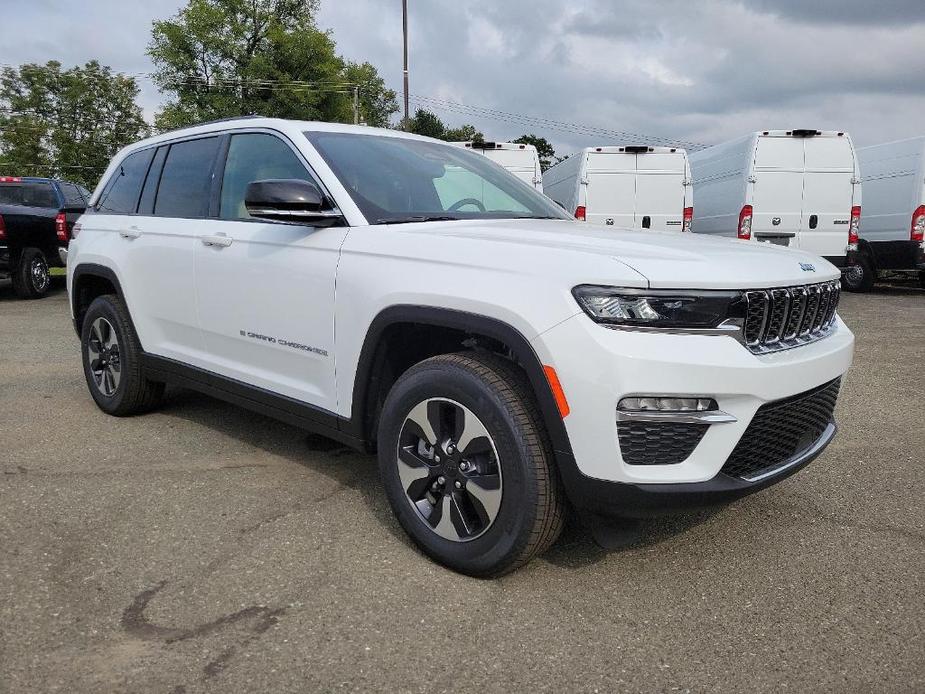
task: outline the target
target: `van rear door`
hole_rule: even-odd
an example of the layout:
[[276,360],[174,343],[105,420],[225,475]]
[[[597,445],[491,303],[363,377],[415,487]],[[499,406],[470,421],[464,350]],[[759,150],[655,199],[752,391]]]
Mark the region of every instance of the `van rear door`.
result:
[[684,186],[685,154],[676,152],[649,152],[636,155],[635,227],[663,231],[681,231],[685,191]]
[[586,218],[589,223],[602,224],[625,228],[633,228],[636,190],[636,155],[630,153],[608,152],[589,152],[586,168],[587,187]]
[[854,155],[850,140],[844,136],[833,135],[802,138],[804,149],[803,217],[797,247],[822,256],[845,256],[851,211],[853,203]]
[[802,213],[804,155],[804,138],[770,135],[758,137],[755,158],[755,180],[752,201],[753,212],[752,221],[752,237],[759,241],[774,238],[776,243],[795,246],[795,239],[801,228]]
[[537,172],[535,165],[535,156],[533,150],[522,149],[495,149],[493,150],[484,150],[485,155],[534,188],[541,187],[541,174]]

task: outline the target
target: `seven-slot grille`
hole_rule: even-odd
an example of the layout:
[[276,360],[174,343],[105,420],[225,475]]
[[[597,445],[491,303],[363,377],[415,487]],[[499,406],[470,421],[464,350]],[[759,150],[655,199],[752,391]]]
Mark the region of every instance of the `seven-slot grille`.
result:
[[746,345],[751,351],[759,353],[790,348],[825,337],[834,322],[840,294],[839,280],[829,282],[777,289],[747,291],[744,295],[746,302],[746,315],[744,323],[744,336]]

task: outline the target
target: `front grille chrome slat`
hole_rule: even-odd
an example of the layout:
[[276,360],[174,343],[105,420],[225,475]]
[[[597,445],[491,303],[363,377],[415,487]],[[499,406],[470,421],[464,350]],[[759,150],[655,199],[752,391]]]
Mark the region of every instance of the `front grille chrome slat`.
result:
[[751,290],[744,292],[746,309],[742,325],[743,341],[749,350],[758,354],[788,349],[821,339],[829,334],[835,321],[837,307],[840,296],[839,282],[835,280],[828,282],[767,290]]

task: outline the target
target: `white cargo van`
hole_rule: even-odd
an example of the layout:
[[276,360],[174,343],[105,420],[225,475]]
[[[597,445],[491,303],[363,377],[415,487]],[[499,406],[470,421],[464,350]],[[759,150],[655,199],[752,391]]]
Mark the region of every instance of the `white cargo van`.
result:
[[679,148],[639,146],[609,146],[586,148],[549,168],[543,175],[544,192],[580,220],[622,228],[676,231],[689,231],[693,212],[693,205],[690,170],[686,150]]
[[844,132],[809,130],[772,130],[755,132],[740,138],[691,153],[690,159],[698,210],[693,232],[723,235],[799,248],[822,256],[840,268],[845,266],[850,231],[856,232],[860,221],[861,189],[858,164],[850,136]]
[[534,145],[509,142],[454,142],[453,144],[481,153],[536,189],[543,193],[543,184],[542,171],[537,150]]
[[868,291],[880,272],[886,271],[917,275],[920,282],[925,289],[925,135],[914,138],[857,149],[864,189],[865,212],[855,250],[849,250],[845,282],[847,289],[855,291]]

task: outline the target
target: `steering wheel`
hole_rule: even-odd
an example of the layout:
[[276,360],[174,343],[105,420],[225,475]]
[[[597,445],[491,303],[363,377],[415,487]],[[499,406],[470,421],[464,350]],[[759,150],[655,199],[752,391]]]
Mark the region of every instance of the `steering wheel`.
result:
[[462,207],[466,205],[473,205],[477,207],[480,212],[486,212],[486,209],[483,204],[479,200],[472,198],[466,198],[458,201],[449,207],[448,212],[458,211]]

